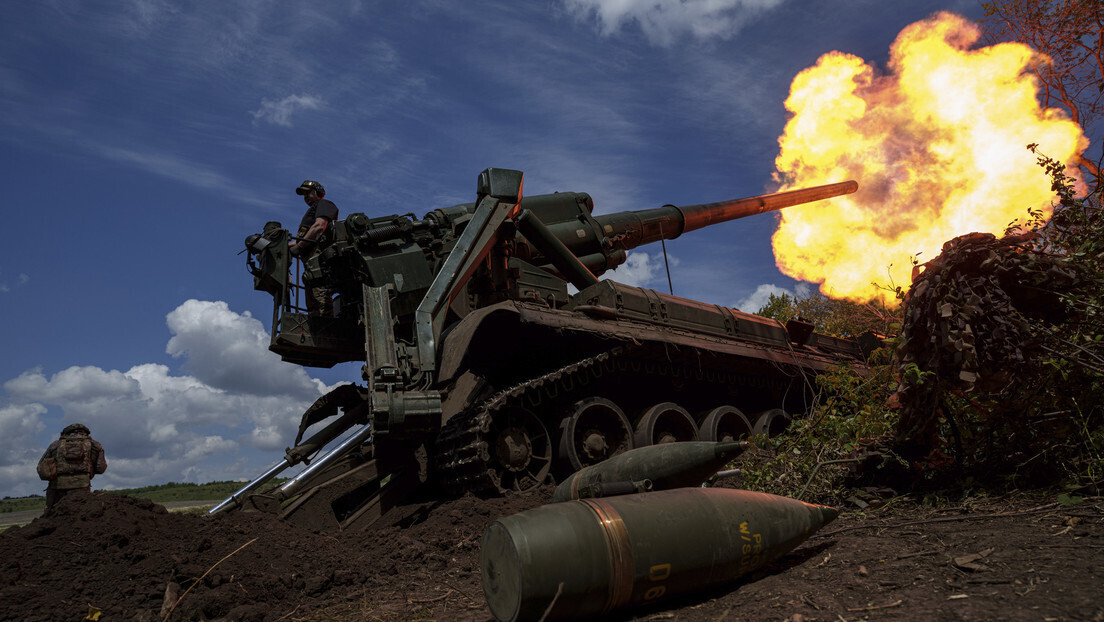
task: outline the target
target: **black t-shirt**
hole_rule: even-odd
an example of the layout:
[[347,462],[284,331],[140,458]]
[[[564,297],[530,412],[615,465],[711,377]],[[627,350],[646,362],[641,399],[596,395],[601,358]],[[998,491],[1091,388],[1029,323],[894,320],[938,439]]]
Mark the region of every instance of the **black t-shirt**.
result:
[[318,200],[308,208],[300,224],[300,228],[309,228],[315,221],[319,217],[325,218],[331,221],[338,219],[338,209],[334,203],[323,198]]

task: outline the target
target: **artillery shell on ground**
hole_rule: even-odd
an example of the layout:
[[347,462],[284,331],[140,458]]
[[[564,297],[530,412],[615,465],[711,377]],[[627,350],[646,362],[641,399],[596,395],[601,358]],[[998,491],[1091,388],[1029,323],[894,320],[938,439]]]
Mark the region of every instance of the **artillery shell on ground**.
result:
[[734,489],[686,488],[654,492],[550,504],[497,520],[487,527],[483,536],[480,565],[485,597],[494,617],[501,622],[520,620],[560,620],[596,616],[626,607],[644,605],[729,582],[792,550],[838,514],[838,510],[769,494]]
[[745,450],[748,444],[742,442],[686,442],[647,446],[628,451],[594,465],[583,468],[569,477],[555,489],[553,496],[554,503],[583,498],[605,496],[599,492],[603,486],[617,483],[650,481],[652,489],[657,490],[697,486]]

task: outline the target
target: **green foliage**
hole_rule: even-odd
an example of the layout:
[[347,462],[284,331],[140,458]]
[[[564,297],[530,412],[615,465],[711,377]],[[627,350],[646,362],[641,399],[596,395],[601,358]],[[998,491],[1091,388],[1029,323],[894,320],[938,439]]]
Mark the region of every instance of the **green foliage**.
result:
[[794,298],[785,293],[776,295],[777,294],[771,293],[766,304],[754,313],[761,316],[777,320],[783,323],[798,316]]
[[41,510],[45,504],[45,497],[41,495],[26,497],[6,497],[0,501],[0,513],[7,513],[34,510]]
[[774,438],[759,436],[751,439],[754,448],[746,454],[745,461],[755,463],[751,468],[745,468],[742,486],[749,489],[829,503],[838,503],[849,495],[848,482],[861,453],[871,440],[889,433],[897,423],[897,413],[886,405],[897,384],[893,366],[885,364],[872,367],[868,374],[846,366],[830,369],[816,378],[820,396],[808,416],[796,418],[785,435]]
[[[849,496],[848,484],[859,456],[872,439],[888,434],[896,425],[897,413],[887,405],[897,385],[893,355],[896,337],[885,340],[886,346],[871,355],[869,371],[846,366],[830,369],[816,378],[819,396],[806,415],[799,415],[784,435],[774,438],[760,436],[750,439],[752,447],[743,457],[743,488],[830,503],[839,502]],[[772,295],[757,314],[784,322],[797,318],[813,323],[819,333],[848,338],[869,331],[893,335],[900,327],[900,310],[831,299],[818,292],[806,296]]]
[[1061,504],[1067,506],[1077,505],[1084,501],[1083,497],[1072,495],[1066,493],[1058,494],[1057,501]]
[[1092,198],[1079,198],[1063,164],[1037,152],[1037,144],[1028,146],[1048,176],[1059,200],[1049,221],[1037,210],[1030,211],[1027,223],[1011,228],[1005,241],[966,236],[947,243],[939,259],[913,286],[906,310],[905,350],[900,368],[904,409],[896,440],[909,456],[923,466],[922,476],[932,482],[948,483],[948,478],[1001,487],[1048,486],[1063,482],[1075,485],[1099,481],[1104,475],[1104,239],[1104,219]]
[[805,296],[791,296],[784,293],[779,295],[771,294],[767,303],[755,314],[777,320],[784,323],[790,320],[800,318],[813,324],[817,331],[832,336],[849,338],[871,330],[885,335],[893,331],[892,325],[899,322],[898,309],[888,309],[883,306],[876,306],[872,303],[862,304],[849,301],[832,299],[818,292],[814,292]]
[[122,494],[138,498],[148,499],[156,503],[161,503],[177,501],[190,501],[220,499],[228,497],[242,487],[242,482],[225,481],[201,484],[169,482],[165,484],[107,492],[115,494]]
[[920,385],[935,379],[935,373],[931,371],[923,371],[914,361],[901,366],[901,378],[903,382],[911,384]]

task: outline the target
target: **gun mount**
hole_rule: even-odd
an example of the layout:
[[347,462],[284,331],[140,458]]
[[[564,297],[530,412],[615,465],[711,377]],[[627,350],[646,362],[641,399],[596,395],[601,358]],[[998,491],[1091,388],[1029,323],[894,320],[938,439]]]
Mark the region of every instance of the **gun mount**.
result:
[[[373,218],[357,212],[335,223],[333,241],[319,254],[302,264],[287,253],[288,231],[276,222],[246,239],[247,263],[256,287],[275,298],[271,350],[295,364],[323,367],[361,360],[363,385],[345,385],[319,399],[303,416],[298,437],[285,459],[211,512],[247,505],[318,525],[349,527],[379,514],[381,500],[431,479],[448,490],[526,490],[635,447],[669,441],[734,440],[770,423],[759,420],[803,411],[811,399],[809,377],[843,360],[861,365],[862,356],[854,343],[817,334],[805,323],[788,325],[736,310],[596,278],[626,262],[628,250],[715,224],[856,191],[854,181],[728,201],[595,215],[589,194],[569,192],[523,197],[521,171],[488,169],[479,175],[476,202],[437,209],[418,219],[412,214]],[[348,431],[354,435],[275,491],[258,495],[259,487],[287,467],[305,461]],[[334,316],[309,315],[300,303],[304,288],[322,284],[334,292]],[[304,442],[306,429],[331,417],[333,421]]]

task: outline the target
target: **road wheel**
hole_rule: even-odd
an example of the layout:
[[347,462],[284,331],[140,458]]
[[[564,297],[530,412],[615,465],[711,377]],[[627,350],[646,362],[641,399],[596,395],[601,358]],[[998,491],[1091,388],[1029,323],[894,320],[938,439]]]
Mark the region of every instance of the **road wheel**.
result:
[[712,409],[703,417],[699,430],[699,436],[702,441],[723,442],[738,441],[752,435],[752,426],[747,417],[738,409],[730,405],[726,405]]
[[663,402],[646,409],[642,414],[636,425],[634,438],[636,446],[641,447],[649,445],[698,440],[698,427],[687,410],[672,402]]
[[752,431],[756,434],[764,434],[770,437],[778,436],[784,432],[789,426],[792,420],[791,416],[781,409],[770,409],[758,414]]
[[612,401],[599,397],[592,397],[578,401],[573,406],[570,415],[561,422],[560,456],[565,466],[573,472],[629,450],[633,448],[633,436],[630,424],[623,411]]
[[525,408],[514,407],[496,417],[491,436],[492,440],[491,450],[497,482],[500,491],[512,490],[522,492],[534,489],[548,480],[552,459],[552,449],[549,432],[543,422],[533,413]]

